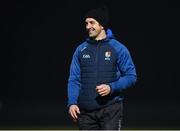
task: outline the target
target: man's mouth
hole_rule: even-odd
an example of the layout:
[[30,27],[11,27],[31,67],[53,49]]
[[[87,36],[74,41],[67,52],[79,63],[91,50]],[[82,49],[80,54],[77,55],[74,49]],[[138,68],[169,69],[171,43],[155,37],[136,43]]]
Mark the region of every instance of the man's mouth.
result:
[[90,33],[92,32],[96,29],[92,29],[92,28],[87,31]]

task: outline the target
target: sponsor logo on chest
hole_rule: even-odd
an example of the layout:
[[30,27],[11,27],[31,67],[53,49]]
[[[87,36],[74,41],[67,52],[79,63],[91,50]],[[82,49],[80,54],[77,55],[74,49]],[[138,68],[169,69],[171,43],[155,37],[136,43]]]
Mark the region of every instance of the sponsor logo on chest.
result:
[[88,54],[83,54],[83,58],[85,59],[89,59],[90,57],[90,55]]

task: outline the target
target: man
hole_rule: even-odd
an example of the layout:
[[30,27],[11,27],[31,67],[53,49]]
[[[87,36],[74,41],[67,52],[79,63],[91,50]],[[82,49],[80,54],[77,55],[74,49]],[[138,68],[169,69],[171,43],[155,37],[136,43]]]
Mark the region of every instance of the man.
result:
[[115,39],[110,29],[107,29],[108,19],[108,11],[106,7],[94,9],[89,11],[85,16],[86,29],[88,33],[89,37],[85,42],[78,46],[73,56],[70,69],[70,74],[68,84],[68,101],[69,113],[73,120],[78,122],[79,129],[86,130],[99,130],[97,129],[106,130],[113,130],[120,129],[121,125],[122,115],[122,102],[123,98],[121,92],[125,89],[135,84],[136,80],[136,71],[128,49],[122,44]]

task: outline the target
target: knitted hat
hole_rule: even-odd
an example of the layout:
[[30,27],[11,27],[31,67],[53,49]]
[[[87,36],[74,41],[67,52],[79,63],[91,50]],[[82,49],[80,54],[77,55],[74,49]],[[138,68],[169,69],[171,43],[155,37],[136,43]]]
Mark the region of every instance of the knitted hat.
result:
[[99,8],[93,9],[89,11],[85,14],[85,19],[88,18],[93,18],[97,21],[100,23],[98,24],[100,24],[105,28],[107,28],[108,23],[109,19],[109,12],[107,7],[105,6]]

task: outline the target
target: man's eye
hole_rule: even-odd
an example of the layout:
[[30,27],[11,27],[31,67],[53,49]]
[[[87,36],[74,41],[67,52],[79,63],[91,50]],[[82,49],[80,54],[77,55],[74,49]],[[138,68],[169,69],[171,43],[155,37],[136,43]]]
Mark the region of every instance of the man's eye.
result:
[[89,23],[94,24],[96,23],[93,21]]

